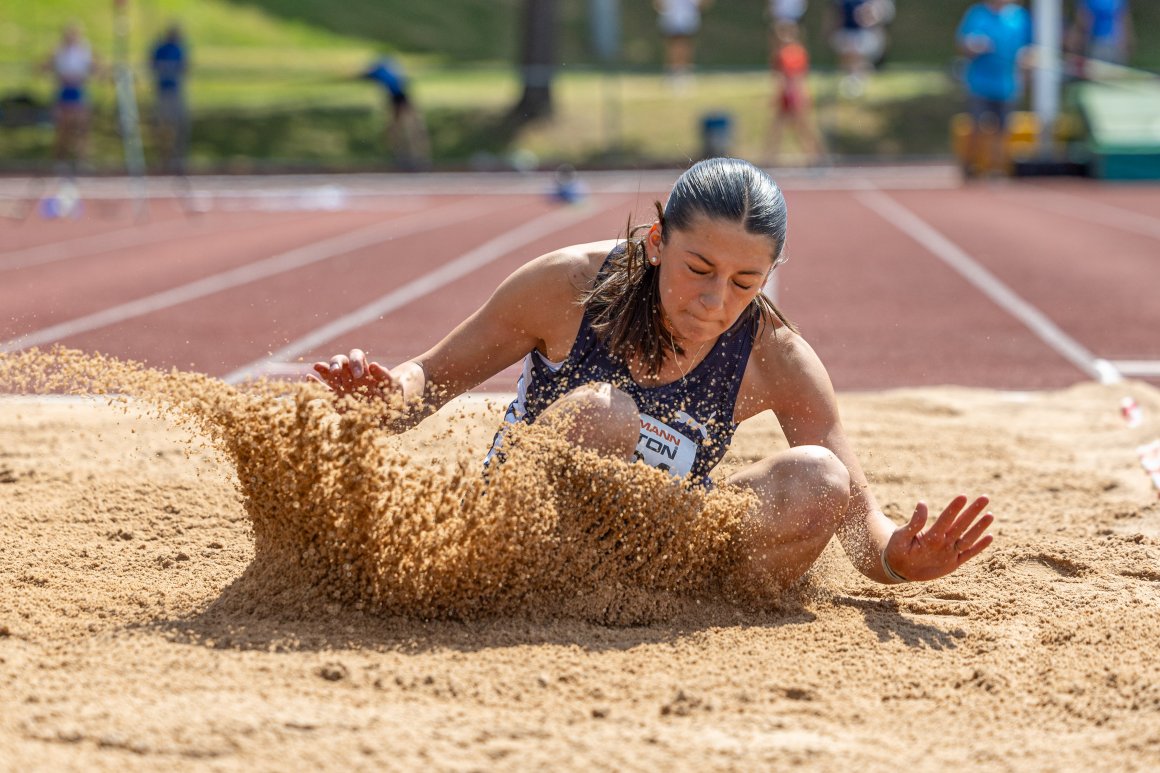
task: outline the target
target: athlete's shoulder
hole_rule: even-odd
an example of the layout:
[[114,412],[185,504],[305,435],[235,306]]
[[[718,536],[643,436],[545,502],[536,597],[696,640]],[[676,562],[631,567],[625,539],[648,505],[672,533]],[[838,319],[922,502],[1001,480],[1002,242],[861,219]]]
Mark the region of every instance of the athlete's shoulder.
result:
[[805,338],[778,320],[772,320],[760,325],[754,341],[753,352],[757,357],[760,369],[779,378],[792,377],[804,368],[808,368],[821,363],[816,354]]
[[506,329],[531,333],[540,343],[537,348],[551,359],[559,360],[567,356],[579,328],[583,311],[582,300],[614,242],[594,242],[565,247],[542,254],[521,266],[502,283],[487,304],[488,312],[502,322]]
[[741,399],[745,402],[744,413],[748,416],[769,409],[779,412],[787,407],[787,401],[799,401],[813,395],[824,394],[832,390],[829,377],[821,360],[804,337],[778,322],[761,325],[755,339],[743,381]]
[[618,244],[614,239],[567,246],[542,255],[526,264],[521,271],[538,284],[542,284],[545,290],[555,289],[561,292],[581,293],[587,290],[610,252]]

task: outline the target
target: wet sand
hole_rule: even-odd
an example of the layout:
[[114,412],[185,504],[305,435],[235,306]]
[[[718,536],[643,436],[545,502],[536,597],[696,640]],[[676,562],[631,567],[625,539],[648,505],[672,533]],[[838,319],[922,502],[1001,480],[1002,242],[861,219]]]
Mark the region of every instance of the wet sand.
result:
[[[233,445],[205,423],[164,420],[135,400],[128,411],[103,399],[3,398],[0,403],[0,756],[11,769],[266,769],[291,765],[323,769],[704,769],[931,770],[966,764],[977,770],[1072,769],[1155,770],[1160,763],[1160,505],[1134,448],[1160,436],[1160,391],[1139,383],[1017,395],[955,388],[841,395],[843,417],[882,505],[900,524],[921,497],[937,507],[959,492],[993,497],[995,545],[959,572],[936,582],[886,588],[858,576],[834,543],[801,589],[761,608],[733,603],[715,587],[736,500],[700,501],[691,509],[646,470],[623,497],[609,499],[607,480],[622,473],[581,457],[547,465],[530,453],[519,473],[598,505],[563,507],[559,497],[519,499],[520,485],[495,483],[503,495],[481,493],[473,466],[488,445],[502,409],[483,398],[457,401],[408,435],[385,440],[311,413],[313,403],[266,394],[222,408],[233,397],[199,381],[201,415],[250,422]],[[742,426],[721,472],[785,445],[770,418]],[[1143,426],[1127,428],[1117,406],[1130,393],[1145,411]],[[302,456],[322,431],[331,451]],[[263,446],[265,424],[278,440]]]

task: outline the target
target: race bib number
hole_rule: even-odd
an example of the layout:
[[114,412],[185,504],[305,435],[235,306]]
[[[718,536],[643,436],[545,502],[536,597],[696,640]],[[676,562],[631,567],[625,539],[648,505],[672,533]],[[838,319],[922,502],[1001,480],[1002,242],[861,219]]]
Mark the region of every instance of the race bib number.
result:
[[644,413],[640,414],[640,435],[634,456],[649,465],[666,471],[675,477],[682,478],[688,475],[694,464],[698,446],[692,439],[655,418]]

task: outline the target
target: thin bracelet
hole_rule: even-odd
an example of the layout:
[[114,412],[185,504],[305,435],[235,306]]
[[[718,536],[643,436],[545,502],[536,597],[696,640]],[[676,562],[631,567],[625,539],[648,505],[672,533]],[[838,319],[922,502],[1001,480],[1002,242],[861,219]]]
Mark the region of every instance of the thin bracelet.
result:
[[908,583],[910,580],[897,573],[890,565],[886,556],[886,547],[884,547],[880,555],[880,561],[883,572],[892,580],[896,583]]

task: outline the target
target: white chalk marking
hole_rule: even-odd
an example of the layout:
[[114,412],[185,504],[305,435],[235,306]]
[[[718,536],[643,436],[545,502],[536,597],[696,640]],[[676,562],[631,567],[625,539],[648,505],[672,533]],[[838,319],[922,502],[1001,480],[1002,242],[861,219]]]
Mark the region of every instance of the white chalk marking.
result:
[[1160,360],[1113,360],[1109,363],[1126,377],[1160,377]]
[[612,205],[606,205],[595,209],[583,206],[571,207],[551,212],[503,234],[366,305],[323,326],[265,357],[247,364],[222,377],[228,383],[235,383],[268,374],[269,363],[294,359],[350,331],[377,321],[386,315],[467,275],[529,243],[583,219],[591,218]]
[[[167,220],[142,227],[136,225],[101,233],[36,246],[0,254],[0,271],[7,271],[136,246],[174,238],[174,226],[180,223]],[[201,233],[213,233],[207,230]]]
[[494,201],[485,205],[466,205],[460,202],[384,223],[379,223],[303,246],[275,256],[220,273],[17,337],[0,345],[0,352],[8,352],[54,342],[161,310],[283,273],[392,239],[466,220],[499,207]]
[[994,302],[1022,323],[1047,345],[1090,377],[1104,384],[1121,382],[1122,376],[1112,364],[1097,357],[1062,330],[1043,313],[1016,293],[941,233],[882,191],[875,190],[855,194],[861,202],[921,245],[957,272]]

